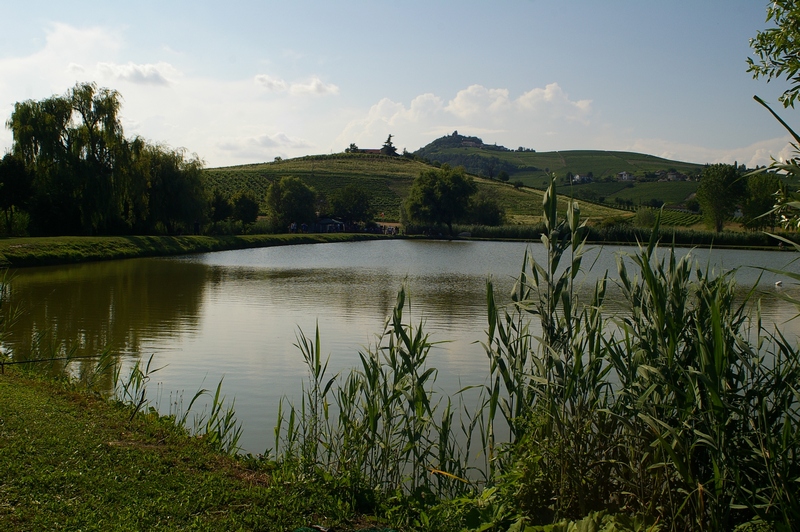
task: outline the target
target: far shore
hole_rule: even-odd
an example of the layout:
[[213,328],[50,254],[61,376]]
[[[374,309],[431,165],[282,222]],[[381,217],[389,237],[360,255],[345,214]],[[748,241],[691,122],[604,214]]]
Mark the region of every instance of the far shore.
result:
[[[277,234],[208,236],[204,235],[168,236],[102,236],[94,237],[72,236],[0,238],[0,269],[60,265],[132,258],[169,256],[274,246],[327,243],[337,243],[394,238],[409,238],[404,236],[363,233],[298,233],[292,234]],[[793,246],[759,246],[714,244],[710,245],[674,242],[675,247],[714,247],[720,249],[733,249],[775,251],[794,251]],[[433,238],[451,240],[539,242],[538,238],[492,238],[461,235],[457,237],[438,236]],[[590,238],[588,243],[592,245],[636,245],[636,242],[614,241],[596,241]],[[662,237],[664,246],[673,245],[668,233]],[[426,237],[409,237],[413,238],[432,238]]]
[[0,268],[16,268],[70,264],[88,262],[143,257],[168,256],[219,251],[287,245],[361,241],[388,238],[384,235],[364,233],[307,233],[299,234],[221,236],[117,236],[85,237],[77,236],[12,238],[0,239]]

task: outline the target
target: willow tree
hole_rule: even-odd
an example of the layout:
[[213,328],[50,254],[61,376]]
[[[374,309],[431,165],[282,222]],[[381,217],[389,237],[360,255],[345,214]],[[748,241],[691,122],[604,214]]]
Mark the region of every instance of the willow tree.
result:
[[30,100],[17,103],[7,124],[14,136],[13,153],[22,160],[33,177],[33,191],[29,209],[33,232],[49,234],[102,234],[128,232],[175,231],[202,218],[205,198],[201,174],[202,162],[196,157],[187,157],[184,151],[150,145],[139,138],[125,139],[119,116],[121,97],[118,92],[89,83],[77,84],[63,95],[36,101]]
[[104,233],[117,225],[120,200],[124,181],[118,173],[117,160],[124,149],[124,139],[119,118],[120,96],[116,91],[98,88],[94,83],[78,84],[61,96],[55,96],[38,102],[30,100],[16,104],[8,124],[14,139],[14,153],[22,158],[33,173],[36,193],[31,207],[36,221],[50,227],[59,227],[63,230],[87,233]]

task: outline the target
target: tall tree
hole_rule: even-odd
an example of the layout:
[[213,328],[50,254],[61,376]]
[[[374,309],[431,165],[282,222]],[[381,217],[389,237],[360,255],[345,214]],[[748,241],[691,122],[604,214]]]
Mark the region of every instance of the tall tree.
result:
[[29,207],[32,231],[47,234],[103,234],[125,232],[175,231],[181,226],[200,220],[205,198],[201,174],[202,162],[196,158],[186,158],[184,151],[149,145],[140,138],[125,139],[119,117],[121,97],[116,91],[98,87],[91,83],[79,83],[62,95],[38,101],[30,100],[16,104],[7,125],[11,129],[14,141],[13,153],[22,160],[33,177],[33,192]]
[[390,134],[387,139],[384,143],[381,149],[381,153],[384,155],[395,156],[397,155],[397,150],[394,146],[392,142],[393,135]]
[[259,204],[255,196],[250,191],[239,191],[233,195],[231,199],[232,209],[232,216],[234,220],[242,221],[243,225],[248,225],[253,223],[258,219]]
[[268,215],[273,226],[277,230],[285,230],[293,223],[312,223],[316,218],[315,208],[316,192],[296,177],[284,176],[278,181],[273,181],[267,189],[266,200]]
[[467,212],[470,198],[476,191],[476,186],[471,177],[466,176],[463,167],[452,168],[445,163],[439,170],[432,169],[424,171],[416,178],[404,203],[404,207],[409,220],[417,222],[448,225],[449,234],[453,234],[452,224],[457,221]]
[[212,222],[220,222],[232,216],[233,212],[233,207],[231,203],[230,198],[218,189],[214,188],[211,193],[209,201],[210,217]]
[[333,216],[341,219],[346,222],[363,222],[370,221],[374,215],[374,211],[371,206],[369,194],[361,188],[352,184],[335,191],[330,195],[329,199],[330,211]]
[[201,221],[207,205],[202,171],[203,163],[197,156],[187,157],[185,150],[173,150],[158,146],[148,146],[148,180],[151,185],[149,197],[149,225],[156,231],[164,231],[168,233],[187,232],[192,225]]
[[785,192],[785,187],[781,181],[775,174],[766,172],[747,176],[745,197],[742,202],[742,225],[749,229],[762,230],[768,228],[774,228],[777,224],[777,215],[774,211],[774,207],[778,200]]
[[717,232],[721,232],[725,221],[729,217],[735,212],[738,202],[743,198],[745,191],[745,181],[735,166],[724,164],[715,164],[704,168],[697,190],[696,196],[708,224]]
[[86,233],[104,233],[119,225],[119,213],[124,181],[118,173],[117,159],[122,156],[125,145],[119,118],[120,96],[115,90],[99,89],[92,83],[78,84],[62,96],[54,96],[39,102],[31,101],[17,103],[8,124],[14,137],[14,152],[24,160],[26,165],[35,175],[36,194],[32,214],[46,224]]
[[[779,100],[785,107],[792,107],[800,94],[800,2],[796,0],[775,0],[768,3],[766,21],[774,23],[773,27],[759,32],[750,42],[751,47],[757,56],[757,60],[748,57],[748,71],[752,72],[754,78],[764,77],[768,80],[784,78],[789,82],[789,88],[784,91]],[[796,132],[761,98],[754,96],[783,126],[793,138],[794,156],[787,161],[773,160],[769,168],[778,173],[795,177],[800,176],[800,135]],[[800,204],[784,190],[775,207],[774,214],[786,228],[800,229]]]

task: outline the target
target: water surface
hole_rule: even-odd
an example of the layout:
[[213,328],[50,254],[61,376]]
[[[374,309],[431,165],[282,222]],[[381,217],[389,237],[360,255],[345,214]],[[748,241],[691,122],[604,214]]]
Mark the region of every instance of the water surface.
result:
[[[491,275],[498,300],[507,302],[526,249],[539,261],[545,258],[541,244],[396,240],[277,247],[212,253],[172,258],[141,259],[19,270],[13,276],[11,303],[20,305],[24,312],[8,340],[8,347],[23,355],[39,333],[47,331],[78,346],[79,353],[96,353],[108,345],[128,363],[153,356],[154,366],[164,368],[154,374],[149,393],[163,412],[182,392],[186,402],[201,387],[212,388],[224,377],[223,393],[236,399],[236,411],[245,428],[243,447],[256,454],[270,447],[279,398],[286,396],[297,400],[305,374],[301,353],[294,345],[299,329],[311,337],[318,325],[324,354],[330,354],[330,373],[355,367],[359,350],[374,344],[395,302],[398,290],[405,284],[408,291],[407,317],[415,324],[423,322],[433,341],[439,341],[428,361],[440,370],[436,387],[449,394],[466,384],[482,384],[488,361],[481,345],[486,327],[486,282]],[[763,275],[757,289],[765,320],[795,338],[800,332],[795,307],[779,298],[779,294],[800,295],[797,288],[787,279],[758,268],[779,268],[800,272],[794,253],[718,250],[692,250],[699,264],[718,271],[740,267],[736,281],[746,290]],[[635,247],[595,247],[583,261],[588,270],[579,279],[579,290],[588,295],[598,275],[616,276],[616,257],[635,252]],[[612,289],[607,311],[616,311]]]

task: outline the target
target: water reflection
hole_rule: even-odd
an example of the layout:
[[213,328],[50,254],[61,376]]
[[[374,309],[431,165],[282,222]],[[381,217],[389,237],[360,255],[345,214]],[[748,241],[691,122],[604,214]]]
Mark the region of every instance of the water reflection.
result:
[[201,265],[157,260],[130,260],[32,269],[15,272],[12,277],[8,308],[16,306],[22,311],[7,339],[16,358],[24,360],[31,350],[37,333],[48,331],[54,336],[75,345],[79,356],[95,354],[107,347],[120,352],[135,353],[139,351],[143,341],[163,340],[197,332],[204,291],[214,271]]
[[[10,304],[19,304],[24,312],[7,340],[16,357],[26,357],[37,332],[51,330],[57,337],[77,343],[80,354],[94,354],[109,346],[126,361],[155,354],[155,365],[167,366],[156,375],[154,397],[166,410],[171,396],[182,391],[190,398],[200,387],[212,388],[224,374],[224,392],[236,397],[236,414],[245,422],[244,448],[259,453],[269,446],[279,398],[287,394],[297,399],[305,371],[295,343],[298,326],[309,335],[319,326],[325,355],[331,353],[330,372],[343,371],[358,365],[358,351],[373,343],[394,305],[398,289],[405,283],[409,290],[408,322],[423,322],[433,341],[447,341],[433,349],[428,361],[439,369],[438,387],[450,394],[464,385],[482,383],[488,363],[481,344],[486,326],[486,280],[491,275],[498,301],[507,302],[526,249],[538,260],[545,259],[542,245],[517,243],[378,241],[357,243],[292,246],[216,253],[167,259],[140,259],[59,267],[19,270],[13,280]],[[758,267],[797,269],[790,253],[693,250],[699,265],[709,263],[719,270],[750,264],[737,273],[737,281],[745,288],[752,287],[762,272]],[[799,295],[797,288],[785,279],[782,288],[775,288],[776,274],[765,274],[757,290],[766,322],[774,324],[792,339],[799,333],[797,321],[787,322],[797,311],[777,294]],[[636,251],[628,247],[597,247],[583,261],[589,267],[576,286],[582,298],[589,298],[597,278],[605,272],[615,279],[617,256]],[[616,313],[621,306],[611,284],[605,312]]]

